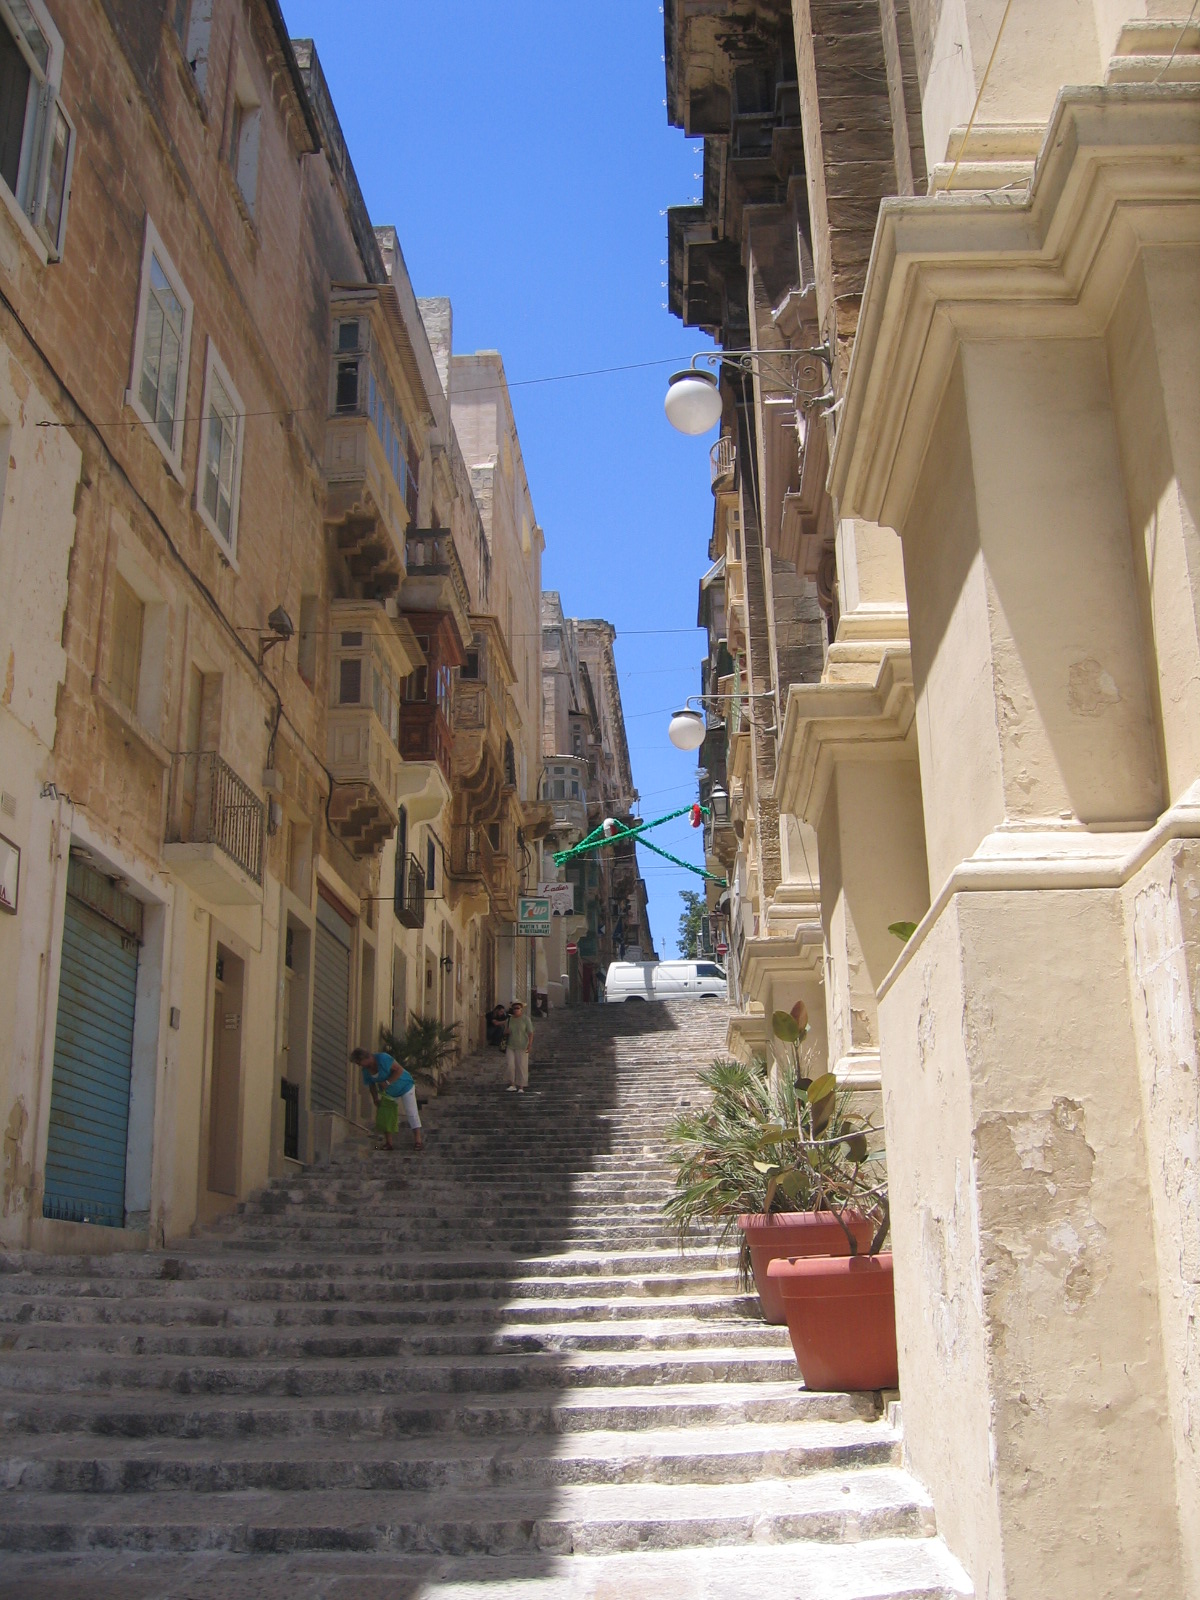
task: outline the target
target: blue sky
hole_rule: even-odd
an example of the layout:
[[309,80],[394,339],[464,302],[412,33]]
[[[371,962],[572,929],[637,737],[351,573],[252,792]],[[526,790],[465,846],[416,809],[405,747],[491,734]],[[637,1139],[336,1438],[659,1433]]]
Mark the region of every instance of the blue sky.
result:
[[[372,219],[396,225],[415,291],[452,298],[456,349],[495,348],[503,352],[537,516],[546,533],[543,585],[560,590],[567,614],[604,617],[614,622],[628,737],[644,817],[656,816],[695,799],[695,757],[675,751],[665,736],[670,708],[696,689],[703,637],[695,628],[697,580],[705,568],[712,513],[705,441],[683,438],[668,426],[661,407],[668,374],[706,342],[665,310],[666,207],[700,194],[698,149],[666,122],[662,19],[656,0],[605,0],[600,8],[567,0],[282,0],[291,34],[314,38]],[[673,951],[681,890],[700,881],[641,851],[655,937],[662,955]],[[656,831],[655,842],[698,863],[699,837],[683,819]],[[664,365],[543,385],[527,380],[660,360]]]

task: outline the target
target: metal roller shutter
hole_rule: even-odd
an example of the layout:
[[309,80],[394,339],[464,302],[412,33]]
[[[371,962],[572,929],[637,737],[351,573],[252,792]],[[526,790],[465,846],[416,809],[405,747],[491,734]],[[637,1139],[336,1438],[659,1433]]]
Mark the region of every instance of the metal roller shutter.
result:
[[349,1045],[351,951],[349,947],[351,932],[344,922],[319,902],[314,947],[313,1036],[310,1109],[346,1113],[347,1054]]
[[45,1217],[120,1227],[124,1225],[125,1178],[138,955],[138,940],[68,893],[66,907],[58,1005],[43,1209]]

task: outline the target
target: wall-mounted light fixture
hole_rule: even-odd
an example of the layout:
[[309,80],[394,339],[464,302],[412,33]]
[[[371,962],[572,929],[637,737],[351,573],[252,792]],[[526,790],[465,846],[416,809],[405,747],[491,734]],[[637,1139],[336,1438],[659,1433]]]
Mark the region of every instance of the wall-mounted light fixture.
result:
[[[692,437],[707,432],[720,421],[723,408],[716,369],[724,364],[745,375],[757,373],[787,391],[796,406],[801,447],[807,411],[829,408],[836,398],[831,391],[812,396],[811,388],[825,386],[832,371],[832,357],[828,345],[824,344],[795,350],[717,350],[695,354],[689,368],[671,375],[664,403],[667,418],[677,430]],[[714,370],[703,371],[699,363],[705,363]]]
[[286,609],[280,604],[271,611],[267,620],[268,631],[260,641],[259,657],[260,665],[271,648],[292,638],[294,634],[294,625]]
[[[704,740],[708,726],[705,715],[705,709],[714,703],[714,696],[689,696],[682,709],[673,713],[668,728],[668,738],[677,748],[686,751],[693,751],[699,748]],[[774,699],[773,690],[741,695],[741,700]],[[769,735],[775,735],[776,727],[753,724],[758,732]]]

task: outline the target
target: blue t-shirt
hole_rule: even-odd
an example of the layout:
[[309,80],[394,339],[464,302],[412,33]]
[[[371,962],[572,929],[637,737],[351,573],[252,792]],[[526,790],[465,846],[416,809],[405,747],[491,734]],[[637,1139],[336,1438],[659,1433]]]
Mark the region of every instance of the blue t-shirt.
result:
[[414,1088],[414,1081],[411,1075],[406,1069],[402,1069],[398,1078],[390,1083],[386,1082],[395,1064],[394,1058],[384,1053],[378,1053],[375,1058],[378,1069],[374,1072],[366,1064],[361,1067],[363,1085],[369,1087],[373,1085],[379,1088],[390,1097],[400,1098]]

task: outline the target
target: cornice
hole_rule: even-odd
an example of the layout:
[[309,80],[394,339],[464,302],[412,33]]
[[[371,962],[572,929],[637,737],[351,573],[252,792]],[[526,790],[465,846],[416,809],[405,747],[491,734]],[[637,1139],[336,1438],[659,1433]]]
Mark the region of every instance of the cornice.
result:
[[962,342],[1002,338],[1093,337],[1100,334],[1140,246],[1200,240],[1200,85],[1161,84],[1064,89],[1056,102],[1029,191],[959,193],[885,201],[881,208],[846,391],[845,409],[830,467],[829,487],[842,516],[856,515],[903,530],[939,404]]
[[752,938],[745,941],[739,961],[739,980],[742,991],[754,1002],[762,1004],[762,991],[771,976],[793,978],[807,977],[819,980],[823,972],[824,958],[824,941],[820,923],[800,925],[791,937]]
[[817,828],[835,766],[839,760],[878,761],[916,758],[911,654],[906,644],[883,649],[874,683],[834,682],[790,685],[780,741],[774,792],[780,811],[799,817]]

